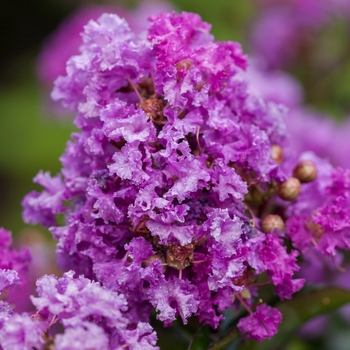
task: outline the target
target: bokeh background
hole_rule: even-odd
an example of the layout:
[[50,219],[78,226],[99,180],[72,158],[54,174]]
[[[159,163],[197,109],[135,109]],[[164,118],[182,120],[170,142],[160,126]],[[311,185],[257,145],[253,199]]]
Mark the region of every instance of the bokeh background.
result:
[[[21,201],[25,194],[40,187],[32,183],[32,179],[41,169],[56,174],[60,169],[59,157],[62,153],[74,127],[71,116],[65,114],[49,102],[50,83],[40,81],[38,77],[39,64],[37,59],[49,37],[55,32],[64,19],[83,7],[90,5],[106,5],[119,8],[121,12],[128,13],[139,6],[139,1],[124,0],[106,1],[60,0],[1,0],[0,25],[0,225],[13,232],[16,244],[28,243],[28,239],[45,244],[52,255],[48,260],[52,266],[48,266],[48,271],[54,271],[53,245],[50,241],[50,235],[40,227],[30,228],[23,223],[21,216]],[[293,58],[278,68],[293,75],[302,88],[304,103],[331,120],[338,122],[347,122],[350,111],[350,12],[348,17],[344,12],[334,16],[320,27],[305,34],[306,40],[299,45]],[[212,31],[217,40],[232,40],[241,42],[245,52],[253,54],[252,35],[253,29],[265,10],[266,2],[271,10],[278,9],[277,0],[173,0],[166,3],[175,10],[196,12],[200,14],[204,20],[212,24]],[[338,313],[334,313],[326,327],[320,323],[313,327],[324,330],[313,335],[312,327],[290,339],[287,349],[350,349],[350,333],[348,324]],[[274,29],[283,32],[282,25]],[[267,32],[265,40],[269,42],[270,38]],[[294,42],[285,41],[287,47]]]

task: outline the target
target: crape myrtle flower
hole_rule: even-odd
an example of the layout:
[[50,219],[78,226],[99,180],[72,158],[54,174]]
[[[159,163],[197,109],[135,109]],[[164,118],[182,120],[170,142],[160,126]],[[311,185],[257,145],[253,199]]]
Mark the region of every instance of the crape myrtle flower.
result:
[[[19,294],[19,290],[16,289],[17,285],[21,285],[21,288],[25,288],[26,280],[25,276],[30,258],[28,251],[26,250],[17,251],[9,248],[11,241],[11,233],[3,228],[0,228],[0,285],[0,294],[2,299],[6,298],[8,300],[0,300],[0,334],[3,329],[8,327],[9,320],[13,317],[14,313],[12,303],[15,301]],[[0,344],[1,349],[6,349],[6,340],[4,343],[1,333],[0,336]],[[19,349],[19,347],[14,346],[12,347],[7,347],[9,349]],[[9,339],[9,345],[13,342]],[[8,332],[11,332],[10,328]]]
[[[16,314],[10,313],[2,303],[1,307],[0,342],[3,350],[22,349],[42,349],[46,348],[61,349],[114,349],[126,347],[137,350],[141,349],[154,350],[159,349],[156,345],[157,337],[151,326],[143,321],[135,323],[128,319],[128,308],[125,296],[101,287],[99,283],[91,281],[81,276],[74,278],[75,272],[71,271],[64,274],[62,278],[58,279],[52,275],[41,277],[37,282],[38,297],[32,297],[32,301],[38,310],[32,315],[26,313]],[[63,333],[56,334],[51,328],[58,322],[64,329]],[[7,312],[6,319],[2,316]]]
[[25,303],[21,304],[23,295],[30,290],[29,271],[29,265],[31,261],[30,253],[28,249],[24,248],[17,250],[10,248],[12,240],[10,232],[0,227],[0,291],[6,289],[7,291],[6,295],[7,301],[11,304],[15,304],[19,308],[23,308]]
[[[210,25],[202,21],[198,15],[189,13],[167,13],[151,17],[147,35],[135,35],[124,20],[115,15],[105,14],[85,26],[80,54],[68,60],[66,75],[57,78],[52,96],[76,114],[75,124],[81,130],[73,134],[61,159],[63,167],[61,174],[54,177],[41,173],[34,179],[45,187],[42,193],[30,192],[23,201],[25,221],[32,223],[40,223],[49,228],[57,242],[57,255],[60,266],[99,283],[110,292],[124,296],[127,307],[127,319],[139,327],[131,330],[129,342],[147,331],[151,308],[156,308],[158,319],[168,326],[179,316],[186,325],[190,316],[197,316],[201,322],[216,328],[223,317],[222,312],[229,307],[237,307],[237,299],[252,316],[240,320],[239,328],[249,336],[260,341],[275,334],[281,317],[278,311],[263,304],[255,307],[254,298],[261,274],[266,272],[268,279],[261,282],[275,285],[275,293],[282,299],[288,299],[303,286],[304,279],[295,279],[298,251],[285,247],[285,241],[303,233],[303,225],[296,234],[284,230],[284,224],[262,233],[261,222],[267,215],[280,215],[279,221],[291,220],[301,215],[310,216],[316,226],[322,224],[312,209],[332,210],[325,205],[332,166],[308,155],[298,155],[288,148],[285,124],[286,107],[265,101],[250,83],[247,74],[247,58],[237,42],[215,42],[210,32]],[[294,169],[306,160],[314,162],[320,178],[305,184],[292,177]],[[76,320],[73,309],[65,316],[63,324],[80,326],[66,336],[79,340],[88,330]],[[33,303],[54,309],[60,315],[60,306],[45,298]],[[65,224],[60,226],[56,220],[57,213],[65,215]],[[332,249],[347,248],[341,241],[332,242]],[[299,196],[289,184],[291,177],[301,191]],[[101,332],[92,325],[91,332]],[[38,288],[46,283],[44,278]],[[281,154],[276,158],[276,149]]]
[[64,20],[54,32],[44,41],[42,49],[37,60],[37,71],[40,82],[46,85],[51,89],[54,80],[59,76],[65,74],[66,61],[73,55],[79,54],[79,48],[82,43],[81,33],[85,24],[92,19],[97,20],[103,13],[107,12],[116,13],[121,17],[126,18],[132,29],[137,32],[141,32],[147,28],[147,18],[152,14],[170,10],[170,5],[165,2],[159,1],[146,1],[141,2],[136,9],[129,10],[120,6],[104,5],[89,5],[80,8]]
[[0,272],[0,291],[2,291],[7,288],[13,285],[19,281],[18,273],[14,270],[7,270],[1,269]]
[[147,29],[147,18],[152,14],[156,14],[162,11],[169,11],[174,8],[166,2],[161,1],[143,0],[135,8],[129,9],[120,5],[111,4],[105,5],[86,5],[79,8],[67,17],[50,36],[46,38],[44,42],[36,63],[37,76],[42,88],[48,111],[52,112],[59,117],[68,116],[67,111],[58,103],[53,101],[48,97],[54,82],[57,77],[65,74],[66,62],[71,56],[79,54],[79,48],[82,43],[81,33],[86,23],[91,19],[96,20],[105,12],[118,14],[121,17],[126,18],[132,30],[139,33]]

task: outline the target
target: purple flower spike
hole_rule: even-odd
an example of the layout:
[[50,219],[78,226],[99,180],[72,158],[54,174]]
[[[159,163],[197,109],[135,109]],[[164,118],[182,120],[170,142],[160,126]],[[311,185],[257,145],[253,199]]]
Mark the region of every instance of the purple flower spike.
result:
[[[275,285],[275,293],[282,299],[290,299],[304,284],[304,279],[296,279],[298,249],[303,253],[313,247],[324,254],[333,255],[340,249],[349,249],[348,227],[350,195],[349,174],[339,169],[332,174],[333,167],[310,152],[299,155],[288,146],[285,121],[287,109],[279,103],[284,100],[292,106],[300,101],[296,89],[294,98],[266,93],[270,101],[265,100],[247,72],[247,59],[238,43],[214,41],[209,25],[196,14],[171,12],[151,17],[148,33],[139,36],[132,32],[125,20],[111,14],[105,14],[85,26],[80,54],[68,60],[66,75],[57,78],[52,96],[76,114],[75,124],[80,130],[74,134],[61,158],[63,170],[54,178],[41,172],[34,180],[44,187],[43,193],[31,192],[23,201],[25,220],[48,226],[57,242],[57,258],[63,270],[72,270],[59,279],[47,275],[37,282],[39,297],[31,299],[40,312],[56,315],[66,332],[55,339],[64,350],[70,342],[83,349],[90,336],[95,347],[103,348],[107,342],[111,348],[156,349],[156,335],[148,324],[152,307],[158,319],[168,326],[179,317],[185,325],[190,317],[197,316],[201,322],[217,329],[225,311],[239,301],[249,310],[258,296],[257,286],[267,283]],[[274,336],[281,319],[279,311],[263,304],[250,316],[239,321],[238,329],[259,341]],[[306,160],[318,174],[304,182],[292,176]],[[278,229],[265,228],[264,218],[278,217]],[[64,224],[60,227],[54,217],[63,213]],[[283,76],[275,76],[281,86],[288,86]],[[298,182],[297,192],[287,184]]]
[[[247,271],[253,276],[269,269],[258,252],[262,239],[255,239],[259,231],[248,226],[245,199],[250,190],[249,183],[284,181],[288,177],[271,157],[272,144],[285,145],[284,108],[271,102],[267,103],[249,86],[246,70],[247,59],[238,43],[214,41],[209,25],[192,13],[168,13],[151,17],[148,36],[136,36],[125,21],[114,15],[106,14],[86,25],[80,55],[71,57],[67,65],[67,76],[57,79],[52,96],[77,113],[75,122],[82,132],[73,134],[74,142],[69,142],[65,154],[61,157],[63,182],[59,176],[52,178],[40,173],[36,179],[46,189],[42,194],[30,193],[23,202],[25,219],[30,222],[40,222],[50,228],[58,242],[57,252],[63,268],[72,269],[100,282],[106,287],[124,295],[129,306],[129,315],[134,321],[148,321],[150,306],[156,307],[158,318],[168,325],[180,315],[184,323],[194,314],[216,327],[222,318],[215,310],[221,312],[232,303],[232,293],[243,291],[244,285],[236,283]],[[56,314],[57,294],[32,300],[41,308],[47,307]],[[55,226],[54,215],[65,211],[66,225],[62,227]],[[288,296],[301,286],[292,286],[291,274],[285,274],[291,286],[278,294]],[[52,283],[52,290],[57,289],[55,280],[46,278],[39,281],[39,291]],[[276,258],[291,264],[290,270],[294,271],[294,257],[285,253]],[[273,281],[277,285],[282,283],[283,276]]]

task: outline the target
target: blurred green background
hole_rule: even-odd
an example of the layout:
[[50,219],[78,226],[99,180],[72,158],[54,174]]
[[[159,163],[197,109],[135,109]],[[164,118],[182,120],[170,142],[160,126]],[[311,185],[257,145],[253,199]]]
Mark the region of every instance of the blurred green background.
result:
[[[32,179],[41,169],[56,174],[60,169],[59,157],[63,152],[70,133],[75,129],[70,118],[57,118],[47,107],[47,92],[43,91],[36,77],[35,61],[45,39],[54,31],[64,18],[82,5],[102,3],[102,1],[54,0],[2,0],[0,15],[0,194],[0,225],[13,232],[14,236],[21,234],[26,227],[21,218],[21,201],[26,193],[40,188],[32,183]],[[348,30],[349,24],[342,20],[333,22],[313,39],[312,55],[317,58],[313,67],[301,60],[288,68],[300,81],[304,88],[306,102],[337,119],[345,119],[350,113],[350,43]],[[175,9],[199,13],[204,20],[212,24],[212,31],[217,40],[232,40],[241,42],[245,52],[249,53],[249,35],[251,26],[258,13],[258,8],[255,0],[172,0]],[[342,320],[336,314],[326,339],[318,339],[308,342],[300,338],[290,339],[288,346],[283,348],[288,350],[325,349],[345,350],[350,348],[349,332]],[[110,3],[132,8],[138,1],[110,1]],[[334,339],[338,343],[332,343],[329,339]]]

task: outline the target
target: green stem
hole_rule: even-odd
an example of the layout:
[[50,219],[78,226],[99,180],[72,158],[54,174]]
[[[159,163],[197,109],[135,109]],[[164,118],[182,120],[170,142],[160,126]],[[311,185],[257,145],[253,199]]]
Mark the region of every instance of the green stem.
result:
[[238,328],[234,328],[227,336],[218,342],[216,343],[211,347],[207,350],[219,350],[226,349],[226,347],[232,343],[232,342],[238,338],[239,333],[237,329]]

